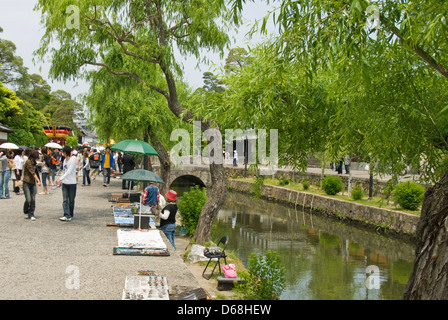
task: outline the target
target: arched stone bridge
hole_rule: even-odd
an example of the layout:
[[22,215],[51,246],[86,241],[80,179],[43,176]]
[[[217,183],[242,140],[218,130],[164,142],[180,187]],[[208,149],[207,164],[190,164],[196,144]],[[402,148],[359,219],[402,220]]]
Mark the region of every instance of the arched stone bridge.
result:
[[[169,187],[177,179],[188,179],[189,181],[202,186],[209,187],[211,186],[211,179],[210,170],[208,165],[183,165],[176,168],[171,167],[169,179]],[[160,173],[159,170],[160,169],[158,165],[153,166],[153,168],[156,173]]]
[[[190,185],[192,182],[193,184],[207,187],[211,187],[211,180],[210,169],[209,165],[205,164],[198,165],[199,164],[181,165],[177,167],[171,167],[170,171],[170,175],[168,181],[168,188],[175,180],[180,179],[178,182],[184,182],[188,181]],[[225,165],[224,167],[225,173],[228,178],[233,176],[236,174],[241,177],[244,176],[244,172],[245,170],[243,166],[235,167],[231,165]],[[157,164],[152,167],[155,172],[160,175],[160,166]]]

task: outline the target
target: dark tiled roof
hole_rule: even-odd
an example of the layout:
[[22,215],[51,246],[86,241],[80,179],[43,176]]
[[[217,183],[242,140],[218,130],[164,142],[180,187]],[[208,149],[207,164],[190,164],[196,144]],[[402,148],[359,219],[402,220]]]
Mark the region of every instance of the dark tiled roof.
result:
[[13,130],[6,125],[4,125],[0,123],[0,132],[14,133],[13,132],[15,131]]

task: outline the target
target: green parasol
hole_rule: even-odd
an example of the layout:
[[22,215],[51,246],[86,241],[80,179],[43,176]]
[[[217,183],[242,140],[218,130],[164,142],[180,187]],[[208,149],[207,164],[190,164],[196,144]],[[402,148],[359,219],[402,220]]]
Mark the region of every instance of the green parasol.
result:
[[127,153],[136,154],[149,155],[158,156],[158,154],[154,148],[149,144],[143,141],[137,140],[124,140],[119,142],[112,147],[111,146],[111,150],[124,152]]
[[[123,174],[120,178],[123,180],[139,182],[149,182],[164,183],[164,181],[155,173],[154,172],[142,169],[135,169],[137,170],[132,170]],[[141,196],[140,199],[139,221],[139,231],[141,228]],[[130,186],[129,188],[129,196],[130,194]]]
[[147,182],[164,183],[164,182],[160,177],[160,176],[153,172],[148,170],[140,169],[135,169],[137,170],[132,170],[127,172],[120,177],[120,179],[125,180],[137,182]]

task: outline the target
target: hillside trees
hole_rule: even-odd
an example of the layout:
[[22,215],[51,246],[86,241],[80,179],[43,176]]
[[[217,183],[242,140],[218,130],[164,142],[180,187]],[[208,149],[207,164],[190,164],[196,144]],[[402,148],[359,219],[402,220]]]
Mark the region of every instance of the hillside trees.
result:
[[5,124],[15,131],[9,135],[10,141],[20,145],[33,146],[40,147],[49,141],[43,132],[42,126],[47,125],[62,125],[69,126],[76,131],[77,127],[72,120],[81,112],[82,106],[78,103],[66,92],[61,89],[51,93],[51,86],[38,74],[29,74],[27,69],[23,64],[22,58],[15,53],[16,47],[13,42],[5,39],[0,39],[0,80],[4,83],[0,85],[2,98],[1,105],[0,122]]

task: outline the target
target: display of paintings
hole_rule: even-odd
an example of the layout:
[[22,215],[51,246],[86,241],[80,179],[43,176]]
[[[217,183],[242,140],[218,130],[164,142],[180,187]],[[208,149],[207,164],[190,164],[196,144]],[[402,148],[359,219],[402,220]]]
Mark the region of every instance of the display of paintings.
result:
[[124,291],[123,289],[122,300],[169,300],[169,289],[166,277],[162,276],[143,276],[130,276],[126,277]]
[[114,223],[120,226],[133,226],[134,224],[134,219],[133,210],[131,206],[114,206],[113,209],[114,219]]
[[[128,206],[113,206],[114,222],[116,225],[126,227],[126,226],[133,227],[134,225],[134,216],[138,214],[139,209],[139,205],[137,203],[136,205]],[[156,227],[156,223],[152,217],[151,216],[149,222],[150,228],[155,229]],[[146,213],[146,211],[142,210],[142,213]]]
[[123,248],[141,248],[164,249],[168,249],[160,234],[160,230],[140,230],[122,229],[118,229],[117,232],[118,243],[118,247]]

